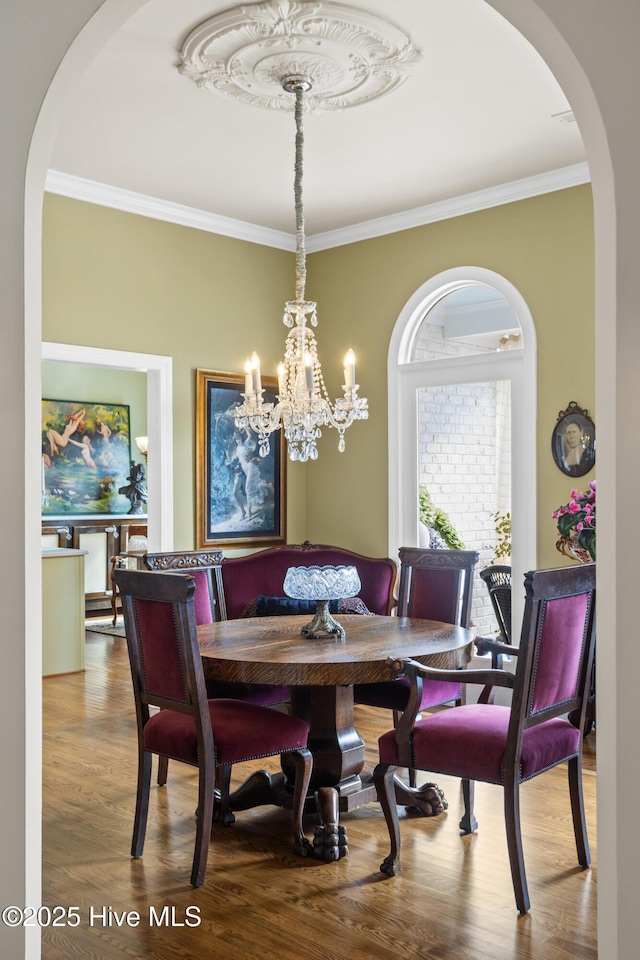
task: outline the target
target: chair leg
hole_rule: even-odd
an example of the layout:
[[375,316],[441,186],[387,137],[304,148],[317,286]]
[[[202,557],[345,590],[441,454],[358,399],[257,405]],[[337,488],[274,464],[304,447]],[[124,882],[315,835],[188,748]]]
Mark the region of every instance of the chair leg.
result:
[[400,861],[400,830],[397,806],[395,795],[394,776],[397,768],[380,762],[373,771],[373,779],[379,801],[381,805],[389,833],[391,847],[390,852],[380,866],[380,871],[387,876],[393,876],[398,874],[401,868]]
[[168,758],[164,756],[158,756],[158,767],[157,782],[158,786],[162,786],[166,785],[168,770]]
[[292,808],[294,841],[294,852],[300,856],[312,856],[314,850],[313,845],[305,836],[303,826],[303,814],[311,777],[313,763],[312,756],[309,750],[304,747],[291,752],[290,756],[294,765],[295,774],[294,791]]
[[135,858],[141,857],[143,852],[146,830],[149,801],[152,764],[152,753],[141,748],[139,754],[137,789],[136,805],[132,841],[131,856]]
[[[410,788],[415,789],[417,785],[417,771],[412,768],[408,768],[408,783]],[[393,719],[393,723],[394,729],[397,728],[398,722],[401,715],[400,711],[394,710],[392,711]]]
[[235,816],[229,806],[231,765],[224,765],[216,768],[214,781],[219,793],[220,801],[220,808],[216,818],[226,826],[228,826],[235,822]]
[[191,876],[191,883],[193,887],[199,887],[203,884],[206,872],[214,806],[214,790],[215,778],[213,769],[209,770],[203,763],[199,768],[199,789],[198,808],[196,818],[196,836]]
[[588,867],[591,863],[591,858],[585,819],[581,757],[575,757],[569,760],[568,773],[570,796],[574,831],[578,860],[581,866]]
[[463,834],[469,834],[478,830],[478,823],[474,814],[474,794],[475,782],[468,779],[463,779],[462,783],[464,806],[464,813],[459,825]]
[[524,915],[529,911],[530,903],[526,878],[522,842],[520,816],[519,783],[515,776],[506,782],[504,788],[504,806],[507,841],[514,892],[519,914]]

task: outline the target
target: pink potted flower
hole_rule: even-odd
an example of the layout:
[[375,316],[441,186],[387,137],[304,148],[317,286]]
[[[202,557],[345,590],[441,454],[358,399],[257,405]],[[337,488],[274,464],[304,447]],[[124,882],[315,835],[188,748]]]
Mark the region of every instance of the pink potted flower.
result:
[[569,503],[556,509],[551,516],[557,521],[558,539],[556,546],[559,551],[583,562],[595,561],[596,557],[596,481],[591,481],[586,492],[572,490]]

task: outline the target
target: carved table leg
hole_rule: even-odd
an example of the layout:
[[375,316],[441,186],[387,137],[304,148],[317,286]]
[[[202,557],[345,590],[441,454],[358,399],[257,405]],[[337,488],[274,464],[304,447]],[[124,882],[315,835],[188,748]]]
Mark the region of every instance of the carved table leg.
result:
[[324,787],[318,789],[315,794],[320,824],[315,827],[313,842],[314,854],[316,858],[326,861],[335,861],[348,855],[348,844],[345,827],[339,824],[339,794],[335,788]]
[[[314,837],[315,856],[325,860],[336,860],[348,855],[348,846],[345,828],[339,825],[339,809],[351,809],[374,798],[370,793],[365,793],[360,773],[364,765],[365,753],[364,743],[354,726],[353,686],[292,687],[292,712],[310,725],[308,745],[315,759],[310,788],[315,792],[316,807],[320,821]],[[286,775],[291,776],[286,760],[283,756],[283,768]]]

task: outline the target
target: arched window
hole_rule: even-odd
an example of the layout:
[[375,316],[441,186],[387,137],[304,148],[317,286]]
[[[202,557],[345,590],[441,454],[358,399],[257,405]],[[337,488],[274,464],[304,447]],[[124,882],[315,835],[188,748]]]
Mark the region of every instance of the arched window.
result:
[[[525,570],[536,566],[536,447],[535,327],[524,298],[503,276],[479,267],[459,267],[432,278],[411,297],[399,316],[391,340],[388,361],[389,403],[389,535],[391,556],[402,546],[428,545],[432,534],[420,524],[420,495],[446,514],[467,548],[480,551],[480,569],[493,561],[496,538],[496,517],[512,514],[511,562],[514,583],[521,583]],[[490,628],[490,605],[483,586],[474,589],[476,599],[472,616],[479,633]],[[514,623],[518,623],[521,610],[518,589],[514,593]]]

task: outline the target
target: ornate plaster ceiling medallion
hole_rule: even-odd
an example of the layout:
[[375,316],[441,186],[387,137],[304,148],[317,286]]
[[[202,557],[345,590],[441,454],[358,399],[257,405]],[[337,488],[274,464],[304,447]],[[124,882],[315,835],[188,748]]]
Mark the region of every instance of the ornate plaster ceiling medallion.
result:
[[282,0],[237,7],[208,19],[193,30],[183,45],[178,70],[202,87],[253,105],[281,110],[293,110],[294,100],[281,86],[282,77],[302,74],[312,80],[312,89],[305,100],[305,108],[313,112],[341,109],[374,100],[396,89],[407,79],[411,68],[422,56],[406,33],[396,26],[363,10],[332,2],[289,2]]

